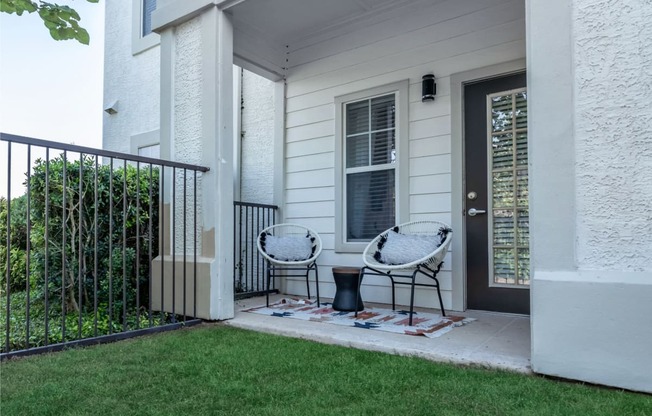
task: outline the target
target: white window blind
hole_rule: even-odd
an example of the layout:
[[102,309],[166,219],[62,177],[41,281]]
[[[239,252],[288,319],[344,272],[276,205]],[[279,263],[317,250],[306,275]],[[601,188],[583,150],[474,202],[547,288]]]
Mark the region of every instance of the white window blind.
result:
[[151,19],[152,12],[156,9],[157,4],[157,0],[143,0],[142,13],[142,32],[141,36],[144,37],[148,35],[152,32]]
[[381,232],[394,225],[396,220],[396,185],[395,173],[396,151],[396,97],[394,93],[345,104],[345,173],[346,241],[351,242],[369,241]]

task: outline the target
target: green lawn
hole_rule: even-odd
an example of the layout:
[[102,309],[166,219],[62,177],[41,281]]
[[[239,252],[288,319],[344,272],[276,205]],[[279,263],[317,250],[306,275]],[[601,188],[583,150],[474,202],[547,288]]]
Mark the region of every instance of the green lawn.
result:
[[0,413],[4,416],[15,415],[296,415],[509,415],[652,415],[652,397],[644,395],[498,371],[438,364],[419,359],[358,350],[246,331],[219,325],[205,325],[192,328],[99,346],[9,361],[0,365],[1,397]]

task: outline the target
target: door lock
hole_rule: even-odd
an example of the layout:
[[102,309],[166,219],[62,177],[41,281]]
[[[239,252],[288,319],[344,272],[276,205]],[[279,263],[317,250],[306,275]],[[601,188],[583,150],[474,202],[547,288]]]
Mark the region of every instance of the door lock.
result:
[[471,216],[475,216],[480,214],[484,214],[487,212],[484,210],[479,210],[474,208],[470,208],[468,211],[468,215]]

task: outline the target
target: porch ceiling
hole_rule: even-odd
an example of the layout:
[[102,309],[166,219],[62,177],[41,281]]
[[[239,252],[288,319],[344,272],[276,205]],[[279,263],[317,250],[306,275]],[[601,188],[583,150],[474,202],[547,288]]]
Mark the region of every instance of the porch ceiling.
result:
[[[288,58],[292,53],[301,50],[303,54],[312,47],[323,41],[354,32],[368,25],[392,19],[405,13],[414,12],[421,5],[432,5],[443,0],[252,0],[226,2],[223,10],[231,16],[234,28],[234,57],[237,64],[272,79],[282,78],[290,63]],[[320,51],[316,47],[313,59],[320,59]]]

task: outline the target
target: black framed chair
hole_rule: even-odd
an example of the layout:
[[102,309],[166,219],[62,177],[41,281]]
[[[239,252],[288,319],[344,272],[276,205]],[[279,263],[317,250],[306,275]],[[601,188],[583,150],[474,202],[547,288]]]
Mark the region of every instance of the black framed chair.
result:
[[[392,285],[392,310],[396,308],[396,299],[395,290],[397,284],[411,285],[409,319],[409,325],[411,326],[414,313],[415,286],[432,287],[436,289],[442,316],[446,315],[442,300],[439,281],[436,277],[441,268],[452,239],[452,230],[447,224],[435,221],[415,221],[398,225],[387,230],[376,237],[368,244],[363,253],[363,261],[366,265],[360,270],[359,281],[366,275],[390,277]],[[417,276],[423,276],[435,282],[423,283],[417,282]]]
[[257,246],[258,250],[265,260],[267,281],[266,294],[266,303],[269,307],[269,293],[272,280],[281,275],[288,276],[288,272],[292,275],[305,276],[306,282],[308,299],[310,299],[310,282],[309,278],[310,272],[314,271],[315,276],[316,294],[318,306],[320,306],[318,271],[316,261],[322,250],[322,242],[318,233],[307,227],[298,224],[284,223],[267,227],[260,232],[257,239]]

